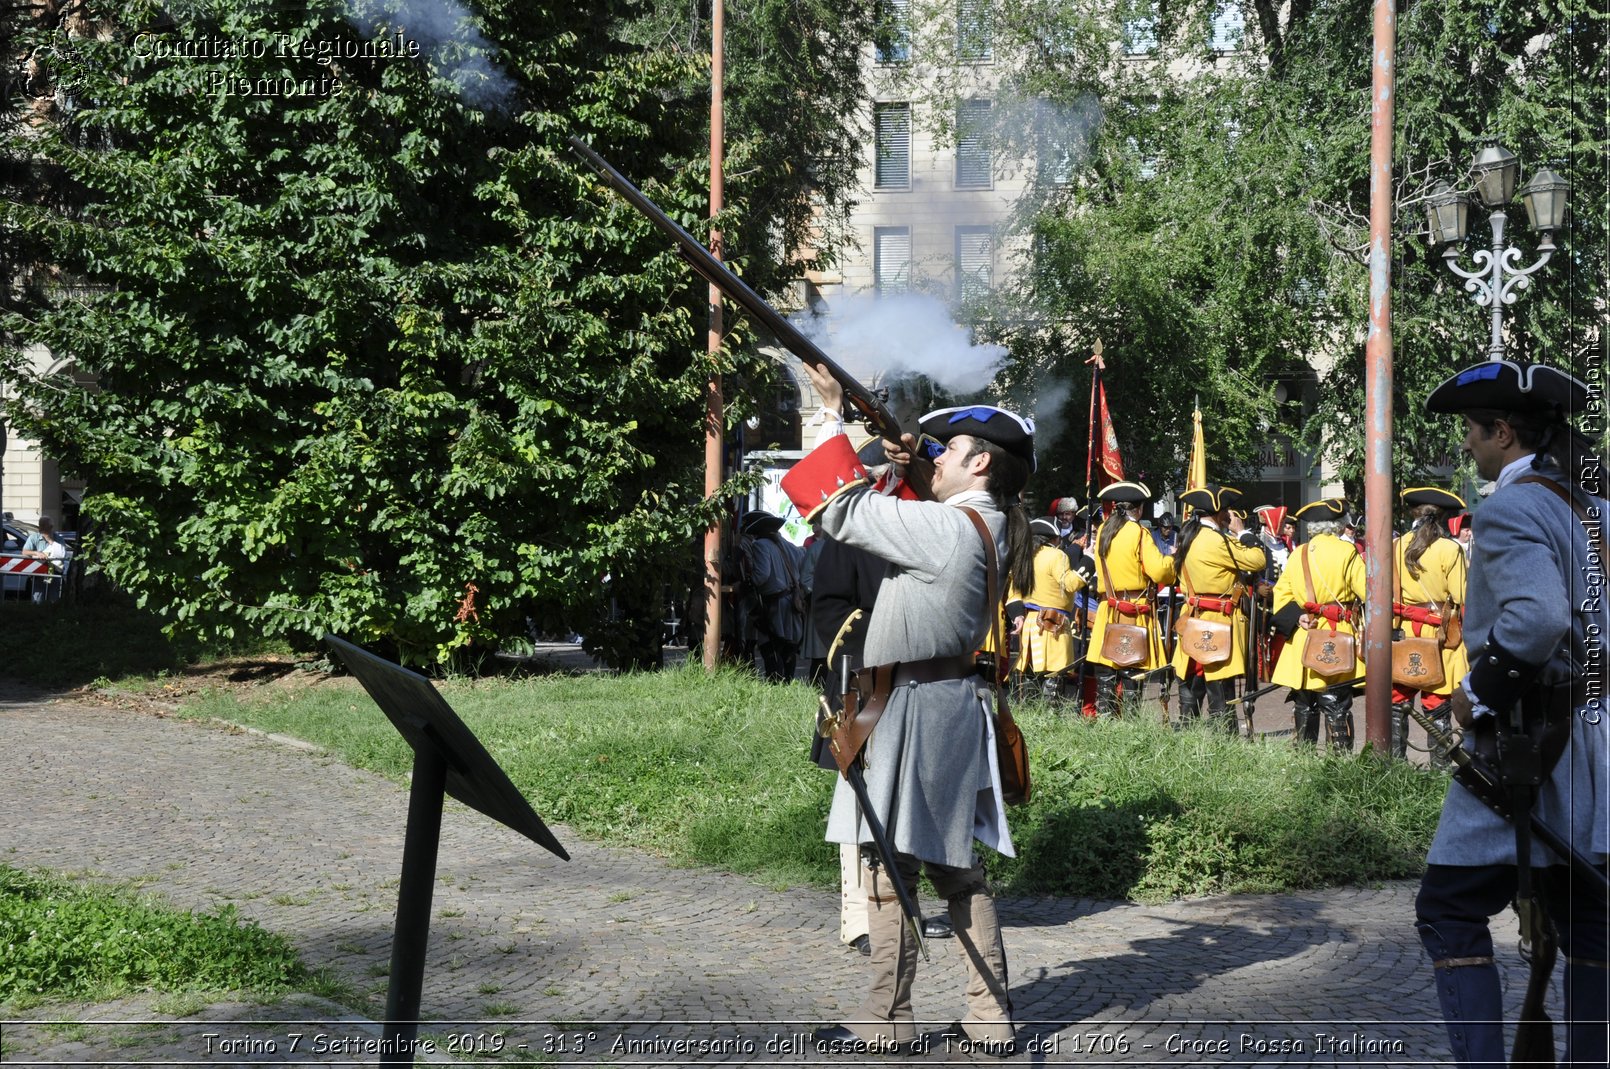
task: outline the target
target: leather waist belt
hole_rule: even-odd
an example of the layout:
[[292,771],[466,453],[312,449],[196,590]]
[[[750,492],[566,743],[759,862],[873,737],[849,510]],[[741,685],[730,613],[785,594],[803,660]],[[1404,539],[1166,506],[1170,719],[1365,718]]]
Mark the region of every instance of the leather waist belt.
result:
[[892,688],[910,684],[922,684],[950,680],[964,679],[977,674],[976,657],[972,654],[933,658],[918,661],[894,664],[893,669]]

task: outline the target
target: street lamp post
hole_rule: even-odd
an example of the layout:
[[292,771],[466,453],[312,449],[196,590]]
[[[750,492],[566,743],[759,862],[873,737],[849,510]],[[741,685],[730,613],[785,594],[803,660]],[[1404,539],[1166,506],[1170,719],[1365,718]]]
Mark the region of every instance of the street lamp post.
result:
[[1473,256],[1475,270],[1467,271],[1459,263],[1459,246],[1465,239],[1472,202],[1468,196],[1439,181],[1426,196],[1426,211],[1431,244],[1447,246],[1442,253],[1449,268],[1463,279],[1478,306],[1491,308],[1490,360],[1503,359],[1502,306],[1515,303],[1519,292],[1530,285],[1530,276],[1547,263],[1555,250],[1553,231],[1563,225],[1570,184],[1549,168],[1540,169],[1519,193],[1532,228],[1542,234],[1537,262],[1521,268],[1522,250],[1505,241],[1506,209],[1514,198],[1519,165],[1515,156],[1497,144],[1481,150],[1472,161],[1471,173],[1480,203],[1490,211],[1491,248],[1477,250]]

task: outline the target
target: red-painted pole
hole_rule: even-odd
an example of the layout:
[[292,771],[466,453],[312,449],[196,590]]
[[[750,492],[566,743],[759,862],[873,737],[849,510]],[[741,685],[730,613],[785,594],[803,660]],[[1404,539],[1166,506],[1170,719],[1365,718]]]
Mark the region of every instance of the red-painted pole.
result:
[[1365,740],[1379,755],[1389,752],[1391,689],[1390,641],[1392,576],[1392,428],[1391,239],[1393,216],[1393,173],[1392,158],[1395,76],[1395,0],[1373,0],[1372,99],[1370,190],[1369,324],[1366,346],[1366,448],[1365,503],[1367,562],[1367,625],[1365,629]]
[[[724,190],[723,163],[724,125],[723,116],[724,0],[716,0],[712,5],[712,53],[710,218],[715,219],[722,209]],[[703,650],[703,666],[712,672],[719,663],[722,629],[722,522],[718,517],[706,531],[704,543],[705,627]],[[712,370],[706,389],[705,499],[716,498],[723,481],[725,426],[721,376]],[[721,345],[723,326],[721,291],[712,284],[709,288],[709,325],[707,346],[713,360]],[[720,232],[712,227],[708,248],[718,260],[722,254]]]

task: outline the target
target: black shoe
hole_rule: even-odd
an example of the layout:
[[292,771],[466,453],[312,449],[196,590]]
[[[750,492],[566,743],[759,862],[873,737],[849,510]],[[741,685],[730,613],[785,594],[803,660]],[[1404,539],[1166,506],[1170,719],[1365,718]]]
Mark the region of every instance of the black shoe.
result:
[[944,1050],[948,1052],[979,1053],[1000,1058],[1012,1056],[1017,1050],[1015,1039],[1006,1043],[971,1038],[966,1032],[961,1022],[957,1020],[938,1034],[944,1042]]
[[913,1053],[917,1047],[919,1040],[901,1043],[886,1040],[870,1041],[863,1039],[843,1025],[832,1025],[812,1032],[811,1041],[818,1054],[861,1055],[871,1054],[896,1055],[908,1055]]
[[849,942],[847,946],[855,950],[862,955],[870,955],[870,942],[868,934],[863,933]]
[[923,924],[923,934],[926,939],[946,939],[955,937],[953,927],[947,916],[937,915],[926,919]]

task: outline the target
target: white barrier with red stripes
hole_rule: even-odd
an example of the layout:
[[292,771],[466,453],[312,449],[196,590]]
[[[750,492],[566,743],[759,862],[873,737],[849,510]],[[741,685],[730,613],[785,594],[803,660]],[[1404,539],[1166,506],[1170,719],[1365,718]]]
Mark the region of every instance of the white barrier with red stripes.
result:
[[49,560],[25,557],[18,555],[0,554],[0,574],[28,575],[43,574],[50,574],[51,569]]

